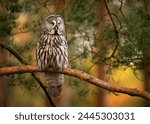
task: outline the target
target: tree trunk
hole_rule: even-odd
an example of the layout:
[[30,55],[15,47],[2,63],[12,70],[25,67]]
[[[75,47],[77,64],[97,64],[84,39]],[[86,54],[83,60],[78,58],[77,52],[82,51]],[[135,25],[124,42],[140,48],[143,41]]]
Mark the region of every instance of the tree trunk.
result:
[[[144,71],[145,85],[145,90],[150,93],[150,67],[147,67],[147,65],[144,66],[146,66]],[[143,3],[145,14],[149,15],[150,13],[150,1],[148,0],[144,0]],[[145,53],[145,51],[143,51],[144,57],[145,57],[144,60],[145,61],[148,63],[150,62],[149,59],[150,59],[148,55],[146,55],[150,53]],[[144,100],[144,106],[146,107],[150,107],[150,101],[146,100]]]
[[[148,69],[145,69],[145,91],[150,92],[150,68],[146,68]],[[144,100],[144,106],[146,107],[150,107],[150,101],[146,100]]]
[[[8,90],[7,81],[7,77],[0,77],[0,106],[4,106],[2,107],[7,106],[8,106]],[[7,60],[7,52],[4,50],[0,49],[0,67],[6,66],[5,65],[5,64]],[[3,3],[0,3],[0,14],[2,14],[6,12],[5,5],[4,7]],[[8,38],[6,37],[2,37],[1,35],[0,40],[2,41],[4,41]]]
[[[98,3],[97,9],[99,17],[99,22],[101,19],[101,22],[100,22],[102,25],[110,22],[107,21],[111,19],[110,18],[108,15],[105,14],[107,14],[108,13],[105,5],[104,0],[100,0],[99,5]],[[103,107],[108,106],[108,103],[106,101],[106,96],[108,92],[102,89],[98,88],[98,95],[99,95],[97,99],[97,106],[99,106]],[[101,80],[105,80],[106,79],[106,75],[105,71],[106,73],[105,69],[107,69],[107,66],[106,65],[102,65],[100,62],[98,69],[98,78],[103,79]],[[99,37],[100,35],[105,36],[104,34],[103,27],[103,26],[99,27],[98,28],[97,36]],[[100,48],[103,48],[103,42],[106,42],[104,41],[102,41],[102,43],[99,44],[97,48],[98,52],[102,49]],[[105,17],[104,15],[106,15]]]

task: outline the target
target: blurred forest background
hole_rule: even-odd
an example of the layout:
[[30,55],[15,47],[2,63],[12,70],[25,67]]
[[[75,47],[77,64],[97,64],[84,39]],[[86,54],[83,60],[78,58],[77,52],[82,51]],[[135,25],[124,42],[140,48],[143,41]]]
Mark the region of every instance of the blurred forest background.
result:
[[[19,65],[24,65],[20,61],[4,48],[1,46],[4,45],[10,47],[23,57],[30,65],[36,65],[35,53],[36,43],[39,38],[39,29],[42,22],[45,17],[50,14],[59,14],[64,17],[66,29],[66,33],[69,49],[69,67],[75,69],[81,70],[110,83],[115,83],[129,87],[138,88],[150,92],[150,0],[0,0],[0,67]],[[61,97],[54,101],[58,106],[150,106],[150,103],[143,99],[122,94],[117,93],[117,96],[110,92],[87,83],[73,77],[65,76],[65,81],[63,91]],[[46,96],[31,74],[17,74],[0,77],[0,106],[49,106]],[[44,84],[45,80],[42,73],[38,73],[38,75]]]

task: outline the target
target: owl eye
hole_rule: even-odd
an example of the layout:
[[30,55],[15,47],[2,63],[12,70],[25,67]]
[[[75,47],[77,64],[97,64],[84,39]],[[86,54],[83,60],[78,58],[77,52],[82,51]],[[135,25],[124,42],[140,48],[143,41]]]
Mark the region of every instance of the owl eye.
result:
[[54,22],[52,21],[49,23],[52,25],[54,25]]
[[59,21],[56,23],[59,25],[62,23]]

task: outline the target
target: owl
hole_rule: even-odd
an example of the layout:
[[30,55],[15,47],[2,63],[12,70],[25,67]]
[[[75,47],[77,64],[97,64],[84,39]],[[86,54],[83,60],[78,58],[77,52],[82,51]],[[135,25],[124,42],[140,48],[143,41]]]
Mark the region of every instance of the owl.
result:
[[[68,62],[67,42],[65,36],[65,29],[64,22],[63,18],[59,15],[50,15],[46,17],[41,26],[40,34],[40,38],[38,42],[37,41],[36,55],[37,65],[42,69],[51,68],[55,69],[59,69],[64,70],[62,69],[67,68]],[[62,90],[62,85],[64,81],[64,76],[63,74],[55,73],[51,73],[45,72],[46,83],[47,85],[48,91],[50,96],[55,97],[59,96]]]

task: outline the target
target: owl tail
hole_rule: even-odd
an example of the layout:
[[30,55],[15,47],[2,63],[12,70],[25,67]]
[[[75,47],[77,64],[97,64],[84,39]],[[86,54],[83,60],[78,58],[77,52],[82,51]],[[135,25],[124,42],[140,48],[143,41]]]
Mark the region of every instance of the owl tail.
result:
[[50,96],[55,97],[59,96],[62,90],[62,85],[64,81],[64,75],[63,74],[53,73],[45,73],[46,80],[48,91]]

